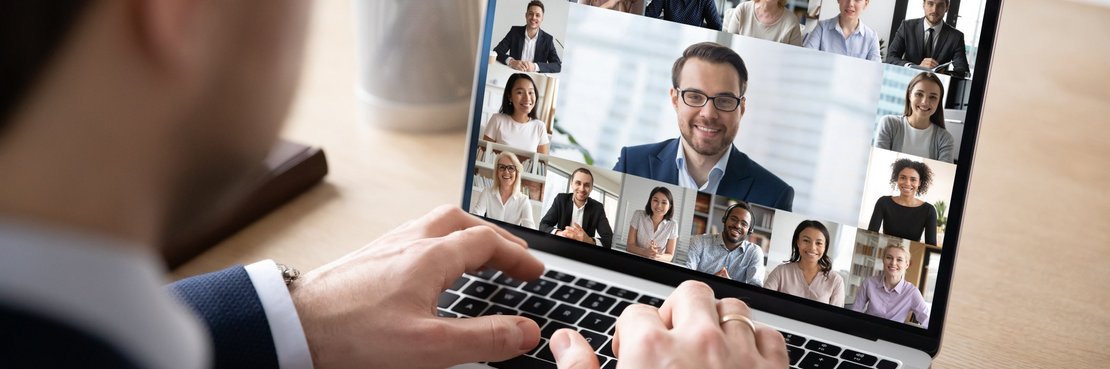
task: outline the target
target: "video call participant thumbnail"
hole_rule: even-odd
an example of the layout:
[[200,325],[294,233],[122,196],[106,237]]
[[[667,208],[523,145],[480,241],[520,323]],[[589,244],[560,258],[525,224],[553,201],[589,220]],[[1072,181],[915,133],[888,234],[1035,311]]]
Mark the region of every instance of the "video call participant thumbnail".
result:
[[513,69],[526,72],[557,73],[561,72],[561,60],[557,53],[553,36],[540,29],[544,15],[544,4],[538,0],[534,0],[528,3],[525,15],[526,26],[513,26],[493,50],[497,55],[497,61],[506,65]]
[[498,113],[491,115],[483,131],[483,140],[507,145],[518,149],[537,152],[543,154],[548,153],[550,142],[546,124],[538,119],[535,110],[535,105],[538,94],[534,80],[529,75],[522,73],[514,73],[508,80],[503,95],[501,106]]
[[598,7],[617,11],[627,13],[641,15],[643,14],[645,5],[645,0],[582,0],[578,3],[585,5]]
[[747,238],[752,234],[752,215],[749,205],[743,202],[739,202],[728,207],[722,219],[724,230],[723,234],[711,235],[699,235],[692,238],[687,258],[687,267],[701,272],[715,275],[753,285],[762,286],[765,272],[763,251],[758,245],[748,242]]
[[933,205],[916,197],[926,193],[932,182],[932,171],[925,163],[901,158],[891,165],[892,169],[890,184],[897,187],[899,196],[882,196],[876,202],[868,228],[869,231],[877,232],[882,229],[881,233],[913,241],[920,241],[924,233],[924,243],[931,245],[937,245],[937,211]]
[[722,17],[714,0],[653,0],[645,8],[644,15],[651,18],[660,18],[669,21],[698,27],[702,27],[718,31],[722,29]]
[[529,197],[521,192],[521,174],[523,167],[516,155],[503,150],[498,156],[494,169],[494,186],[485,189],[479,194],[477,202],[471,210],[472,213],[508,223],[535,229],[536,225],[533,216],[532,207]]
[[840,13],[835,17],[820,21],[814,30],[805,37],[804,47],[842,55],[875,61],[881,61],[878,34],[871,28],[862,22],[859,15],[869,6],[869,0],[838,0]]
[[943,84],[937,76],[928,72],[924,72],[911,79],[906,89],[904,112],[902,116],[887,115],[881,118],[877,129],[874,147],[950,163],[955,162],[955,141],[952,135],[945,127],[943,112]]
[[599,202],[589,197],[593,187],[593,175],[587,168],[579,168],[572,172],[571,179],[572,193],[564,193],[556,195],[551,207],[541,220],[539,230],[544,232],[590,244],[611,248],[613,232],[606,215],[603,205]]
[[832,271],[832,263],[827,254],[830,237],[827,227],[816,220],[807,220],[800,223],[794,231],[792,239],[792,252],[789,262],[781,265],[770,272],[763,287],[773,290],[840,307],[844,306],[845,295],[843,278],[837,273]]
[[[924,0],[923,5],[925,16],[920,18],[904,20],[899,26],[887,52],[886,63],[910,67],[933,69],[945,63],[951,62],[952,70],[948,74],[958,77],[966,77],[970,71],[966,54],[964,34],[952,26],[943,21],[950,4],[948,0]],[[942,69],[938,72],[944,73],[946,69]]]
[[723,31],[750,37],[797,46],[802,46],[803,40],[800,23],[793,13],[786,8],[788,0],[755,0],[739,3],[725,22]]
[[879,274],[864,280],[859,287],[852,309],[867,314],[899,322],[907,322],[908,314],[912,311],[916,321],[927,328],[929,317],[928,307],[920,291],[912,284],[905,280],[905,271],[909,266],[911,255],[909,251],[899,245],[889,245],[883,249],[883,271]]
[[675,62],[672,69],[671,101],[677,118],[680,137],[656,143],[622,148],[614,170],[621,172],[788,211],[792,208],[794,189],[781,179],[751,159],[733,145],[746,107],[744,94],[747,86],[748,71],[742,58],[730,48],[711,42],[704,42],[689,46]]
[[678,234],[678,223],[672,219],[674,211],[673,206],[673,195],[667,188],[662,186],[653,188],[643,210],[636,210],[631,217],[628,233],[627,250],[631,253],[658,261],[670,262],[674,257]]

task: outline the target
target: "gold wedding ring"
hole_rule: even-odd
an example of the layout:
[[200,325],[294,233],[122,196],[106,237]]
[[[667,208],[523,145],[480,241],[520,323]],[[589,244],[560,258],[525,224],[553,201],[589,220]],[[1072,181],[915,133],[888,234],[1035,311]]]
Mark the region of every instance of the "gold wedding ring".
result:
[[720,325],[723,327],[726,322],[733,321],[741,321],[747,323],[751,329],[754,335],[756,328],[754,322],[749,318],[745,316],[738,314],[730,314],[721,317],[720,321]]

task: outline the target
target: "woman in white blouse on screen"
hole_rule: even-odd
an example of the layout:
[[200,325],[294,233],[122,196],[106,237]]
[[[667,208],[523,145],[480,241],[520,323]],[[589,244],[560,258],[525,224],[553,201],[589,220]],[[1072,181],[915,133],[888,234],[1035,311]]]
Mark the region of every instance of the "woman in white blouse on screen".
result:
[[494,167],[494,186],[485,189],[479,194],[477,202],[471,210],[472,213],[508,223],[536,229],[530,198],[521,192],[521,174],[523,167],[516,155],[509,152],[503,151],[497,157],[496,165]]
[[672,220],[673,212],[673,197],[670,191],[664,187],[656,187],[650,193],[648,202],[643,210],[636,210],[631,217],[628,235],[627,250],[631,253],[659,261],[670,262],[674,256],[678,231],[678,223]]
[[522,73],[517,73],[510,76],[503,94],[502,104],[498,113],[491,116],[483,132],[483,140],[502,144],[522,150],[533,151],[543,154],[548,152],[550,141],[545,124],[536,117],[535,106],[538,94],[535,83],[529,75]]

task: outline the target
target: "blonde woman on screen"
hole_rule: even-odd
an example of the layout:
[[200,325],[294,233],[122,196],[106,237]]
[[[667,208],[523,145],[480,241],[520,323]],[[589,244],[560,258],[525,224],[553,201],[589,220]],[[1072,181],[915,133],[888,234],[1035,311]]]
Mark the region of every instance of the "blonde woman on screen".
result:
[[509,152],[502,151],[498,156],[494,169],[494,186],[485,189],[479,194],[477,202],[471,210],[472,213],[508,223],[535,229],[536,226],[529,197],[521,192],[521,174],[523,167],[516,155]]
[[928,307],[921,293],[916,286],[905,280],[905,271],[909,267],[911,255],[908,250],[898,245],[889,245],[883,249],[883,269],[881,273],[864,280],[859,287],[852,309],[856,311],[883,318],[900,322],[908,322],[908,313],[913,312],[916,321],[923,327],[927,328],[929,318]]
[[802,46],[803,40],[800,24],[797,17],[786,8],[787,0],[754,0],[739,4],[725,21],[724,31],[745,36],[798,46]]

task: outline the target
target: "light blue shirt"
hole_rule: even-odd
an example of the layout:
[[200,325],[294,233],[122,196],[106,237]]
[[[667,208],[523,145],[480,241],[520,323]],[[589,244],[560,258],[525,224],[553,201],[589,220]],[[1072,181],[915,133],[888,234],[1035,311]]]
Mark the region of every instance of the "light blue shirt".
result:
[[880,62],[879,41],[877,33],[860,21],[858,26],[852,34],[845,38],[844,31],[839,24],[839,16],[820,21],[815,29],[805,36],[804,47],[838,54]]
[[687,258],[687,267],[704,273],[715,274],[723,268],[726,269],[731,279],[753,285],[763,286],[765,271],[763,250],[759,246],[744,240],[736,249],[730,251],[725,247],[722,235],[717,235],[700,235],[692,237]]
[[679,138],[680,146],[677,151],[676,160],[678,171],[678,186],[694,189],[702,192],[715,193],[725,172],[732,148],[731,145],[724,155],[718,161],[711,170],[705,183],[699,187],[688,171],[686,164],[686,159],[684,151],[685,144],[684,139]]

